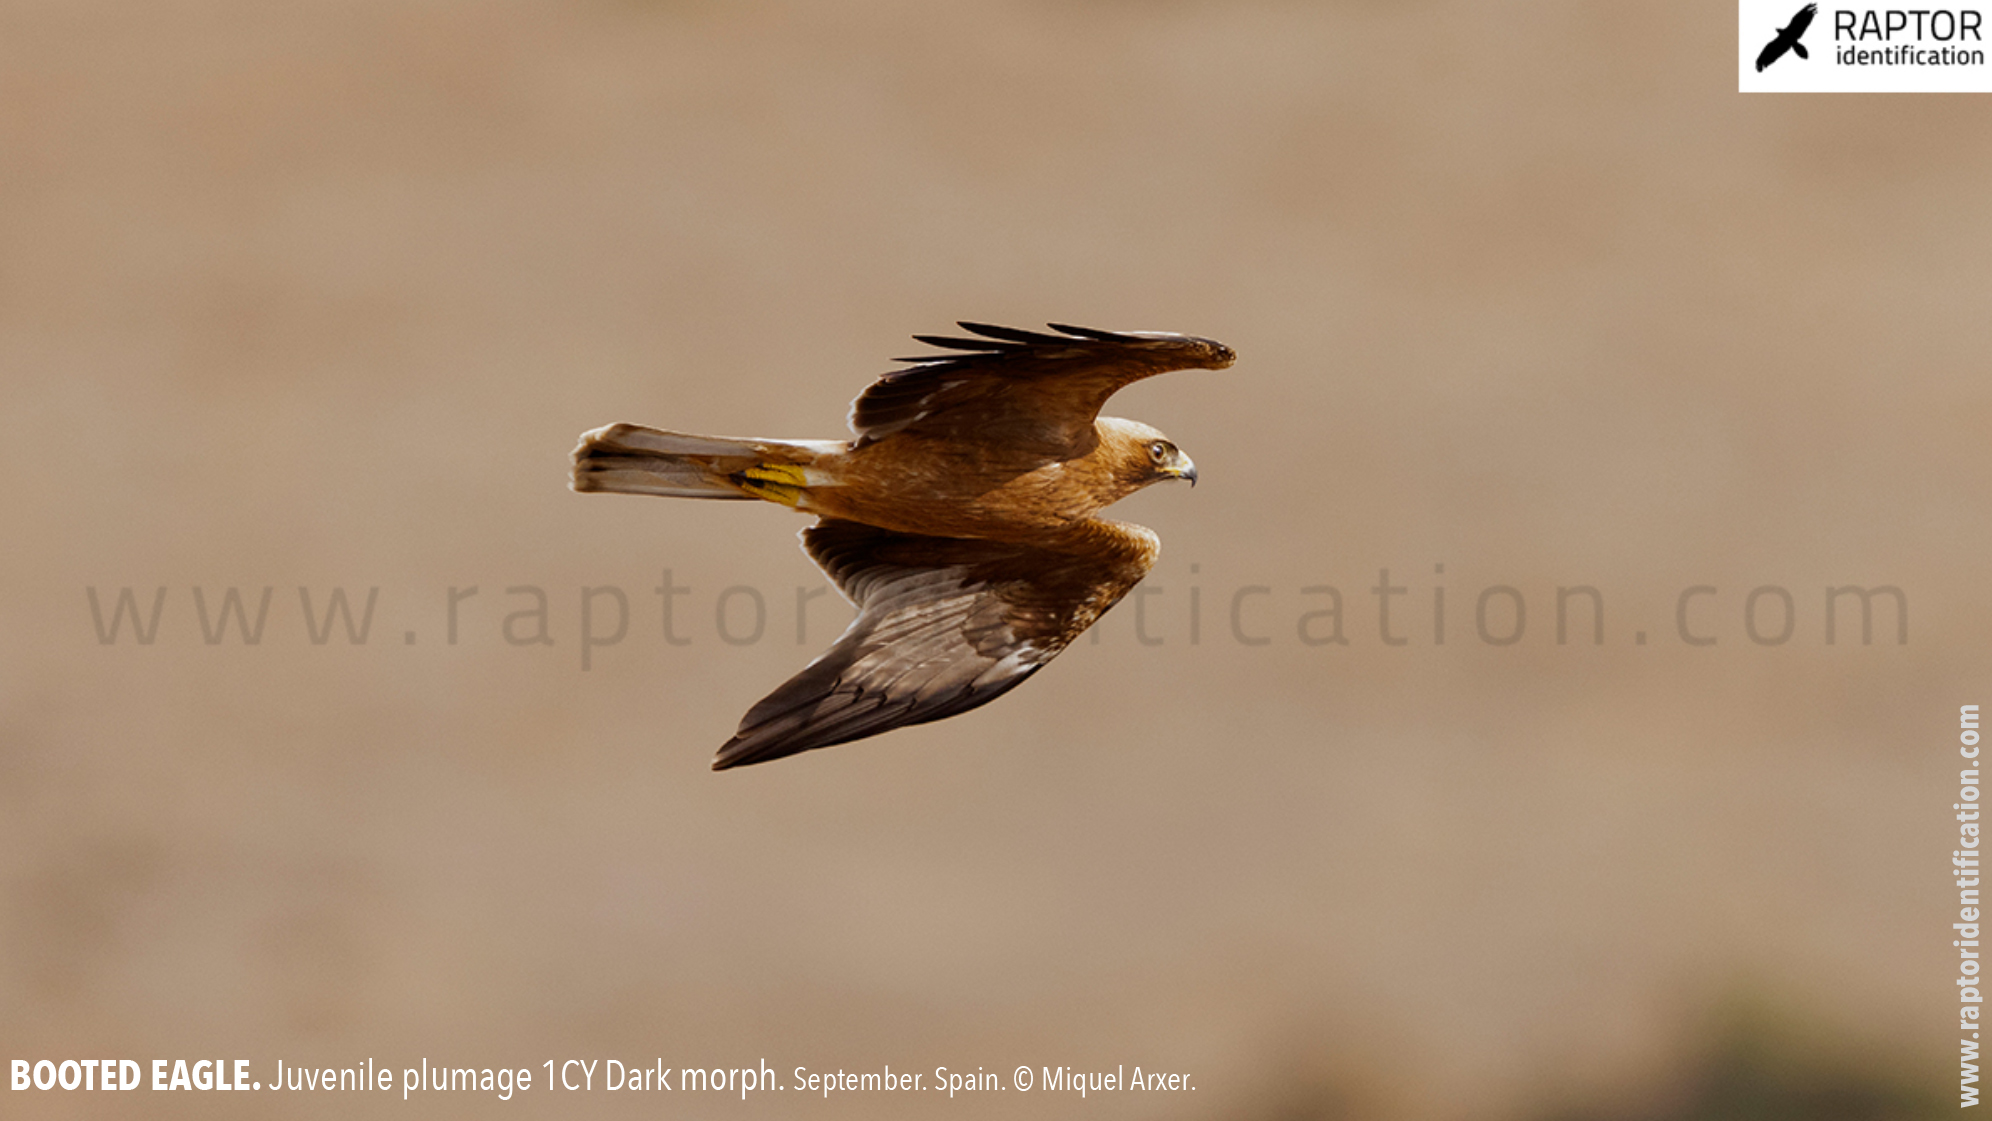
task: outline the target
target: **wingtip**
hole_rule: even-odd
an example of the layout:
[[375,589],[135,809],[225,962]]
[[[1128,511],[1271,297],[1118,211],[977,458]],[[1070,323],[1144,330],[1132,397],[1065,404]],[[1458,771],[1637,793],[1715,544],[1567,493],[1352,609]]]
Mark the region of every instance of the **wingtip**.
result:
[[1057,337],[1023,329],[970,321],[957,321],[957,325],[970,332],[999,342],[1027,346],[1061,342]]
[[972,337],[917,334],[912,337],[917,341],[938,348],[971,352],[968,356],[943,354],[896,358],[892,361],[926,365],[1002,353],[1018,347],[1071,345],[1074,340],[1133,345],[1191,346],[1201,350],[1202,368],[1223,369],[1235,363],[1236,353],[1230,346],[1205,337],[1164,332],[1121,332],[1051,321],[1045,325],[1053,334],[1002,326],[978,321],[960,320],[956,325]]
[[713,772],[769,762],[821,745],[811,743],[800,746],[767,736],[763,728],[749,729],[743,727],[716,752],[711,765]]
[[1122,342],[1131,341],[1131,337],[1121,333],[1063,323],[1051,322],[1046,325],[1053,330],[1072,337],[1109,342]]
[[1072,337],[1096,341],[1129,344],[1149,343],[1176,346],[1188,345],[1201,349],[1205,368],[1216,370],[1228,367],[1236,361],[1236,352],[1229,346],[1210,338],[1168,332],[1114,331],[1055,322],[1047,324],[1051,329]]

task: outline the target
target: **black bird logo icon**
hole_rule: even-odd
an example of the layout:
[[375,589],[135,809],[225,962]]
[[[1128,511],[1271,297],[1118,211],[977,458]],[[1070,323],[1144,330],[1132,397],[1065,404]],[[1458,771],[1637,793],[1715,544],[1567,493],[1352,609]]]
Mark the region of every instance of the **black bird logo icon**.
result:
[[1793,16],[1789,24],[1778,31],[1776,37],[1763,48],[1756,61],[1756,70],[1761,72],[1784,55],[1788,51],[1794,51],[1802,60],[1810,56],[1800,40],[1815,16],[1817,5],[1809,2]]

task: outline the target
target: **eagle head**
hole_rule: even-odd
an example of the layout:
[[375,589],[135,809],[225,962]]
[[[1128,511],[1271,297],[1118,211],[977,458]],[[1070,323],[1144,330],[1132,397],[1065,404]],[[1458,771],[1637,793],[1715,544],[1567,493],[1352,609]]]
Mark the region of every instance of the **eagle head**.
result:
[[1198,476],[1194,462],[1159,430],[1139,422],[1116,418],[1101,418],[1097,425],[1101,436],[1101,450],[1106,453],[1114,476],[1128,494],[1157,482],[1174,479],[1184,479],[1195,485]]

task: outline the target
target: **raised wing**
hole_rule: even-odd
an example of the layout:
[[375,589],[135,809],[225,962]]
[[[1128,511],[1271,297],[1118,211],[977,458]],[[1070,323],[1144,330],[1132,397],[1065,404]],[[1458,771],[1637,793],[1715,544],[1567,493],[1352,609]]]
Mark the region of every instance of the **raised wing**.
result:
[[913,365],[883,376],[854,401],[849,423],[862,444],[904,431],[1062,455],[1082,454],[1089,447],[1093,422],[1107,398],[1126,384],[1161,373],[1188,368],[1222,369],[1236,358],[1231,348],[1206,338],[1164,333],[1113,332],[1056,324],[1049,325],[1057,335],[962,321],[959,326],[976,337],[916,336],[917,340],[958,353],[898,359]]
[[1138,527],[1096,521],[1056,549],[991,541],[906,535],[839,519],[825,519],[803,533],[804,549],[859,608],[859,615],[831,648],[747,712],[735,736],[720,749],[714,770],[761,762],[958,714],[987,703],[1021,683],[1057,654],[1144,575],[1158,551],[1153,533]]
[[1817,3],[1808,3],[1796,13],[1790,23],[1783,31],[1783,35],[1791,40],[1794,44],[1801,38],[1816,14]]

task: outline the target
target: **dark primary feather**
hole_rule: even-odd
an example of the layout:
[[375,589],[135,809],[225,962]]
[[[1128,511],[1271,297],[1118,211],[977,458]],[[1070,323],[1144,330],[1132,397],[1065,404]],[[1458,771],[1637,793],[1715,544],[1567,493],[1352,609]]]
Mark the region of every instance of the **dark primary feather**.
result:
[[747,712],[735,736],[718,751],[714,770],[755,763],[862,738],[891,728],[941,719],[987,703],[1025,681],[1133,585],[1147,568],[1113,547],[1064,553],[1029,545],[901,534],[849,521],[825,519],[803,533],[804,549],[859,608],[859,616],[829,650]]
[[1228,367],[1235,357],[1229,348],[1212,340],[1178,334],[1113,332],[1061,324],[1049,324],[1055,334],[964,321],[958,325],[975,337],[915,335],[916,339],[951,353],[897,359],[914,365],[882,376],[854,402],[849,423],[862,444],[901,432],[1006,444],[1059,457],[1083,453],[1099,410],[1112,393],[1137,380],[1175,369]]

